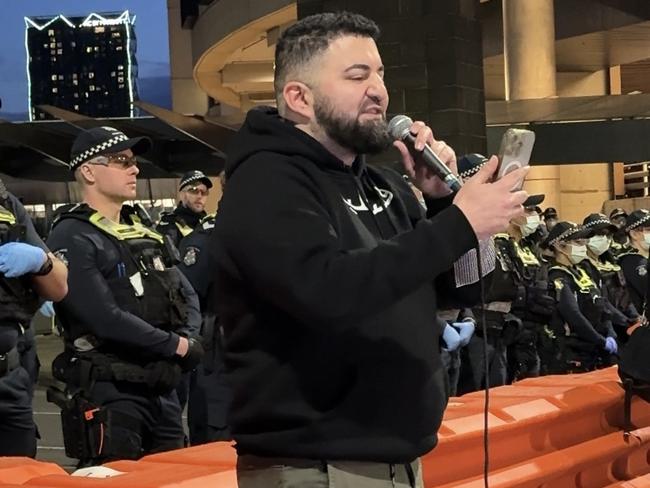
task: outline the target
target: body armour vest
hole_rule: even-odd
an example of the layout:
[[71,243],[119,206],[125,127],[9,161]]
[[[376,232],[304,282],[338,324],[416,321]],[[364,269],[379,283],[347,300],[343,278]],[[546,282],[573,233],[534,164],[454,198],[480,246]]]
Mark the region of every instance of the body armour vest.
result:
[[[606,337],[607,331],[604,322],[605,304],[597,285],[583,268],[577,266],[570,268],[561,265],[557,265],[550,268],[548,272],[555,271],[561,271],[571,279],[573,291],[577,301],[580,311],[589,321],[597,332]],[[556,290],[560,290],[564,286],[560,279],[556,279],[554,283]],[[572,330],[570,335],[575,336],[575,334]]]
[[131,224],[120,224],[113,222],[83,203],[60,215],[54,225],[65,219],[72,218],[88,222],[111,239],[118,250],[122,261],[118,265],[118,276],[106,280],[116,302],[121,309],[139,317],[154,327],[168,331],[176,331],[185,326],[187,322],[187,302],[181,291],[182,287],[180,273],[174,266],[172,254],[165,246],[163,236],[138,222]]
[[[0,324],[19,324],[25,328],[29,327],[31,321],[39,306],[39,298],[32,288],[29,276],[24,276],[16,278],[8,278],[0,274]],[[24,226],[17,224],[15,216],[4,206],[0,205],[0,244],[11,242],[19,242],[24,238],[25,230]]]

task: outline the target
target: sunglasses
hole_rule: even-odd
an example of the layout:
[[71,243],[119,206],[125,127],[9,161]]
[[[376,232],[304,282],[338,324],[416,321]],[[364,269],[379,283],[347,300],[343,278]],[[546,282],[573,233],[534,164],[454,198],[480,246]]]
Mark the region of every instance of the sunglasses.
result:
[[101,165],[109,167],[113,167],[126,170],[138,164],[136,156],[129,156],[122,154],[108,154],[106,155],[98,156],[90,161],[88,161],[88,165],[89,164]]
[[191,186],[187,188],[183,191],[186,191],[192,195],[208,196],[210,192],[209,193],[209,189],[204,190],[198,187],[193,187]]

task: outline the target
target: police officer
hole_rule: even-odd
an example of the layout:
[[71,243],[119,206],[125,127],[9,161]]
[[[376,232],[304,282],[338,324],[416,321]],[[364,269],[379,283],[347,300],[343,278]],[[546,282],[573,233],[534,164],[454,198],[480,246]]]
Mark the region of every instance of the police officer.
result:
[[462,364],[461,353],[468,344],[475,330],[475,319],[470,308],[461,309],[439,310],[438,315],[439,325],[442,331],[441,336],[441,360],[449,379],[449,396],[456,396],[458,392]]
[[206,200],[210,190],[213,186],[211,181],[202,171],[196,170],[184,174],[181,179],[179,185],[179,203],[173,212],[162,214],[156,230],[171,237],[175,245],[178,246],[182,238],[190,234],[194,229],[206,215],[205,208]]
[[634,305],[637,311],[643,313],[646,307],[648,258],[650,246],[650,211],[643,209],[632,211],[627,218],[624,229],[629,239],[629,245],[624,248],[618,255],[619,263],[623,271],[631,301]]
[[207,215],[192,233],[182,239],[179,247],[181,258],[179,268],[186,276],[196,291],[200,300],[203,322],[201,333],[206,354],[203,361],[191,375],[189,385],[188,420],[190,443],[196,445],[215,441],[231,439],[227,420],[227,412],[230,404],[231,394],[224,377],[222,332],[213,305],[214,301],[209,299],[217,293],[213,278],[214,256],[210,253],[209,240],[214,228],[215,215]]
[[603,214],[593,213],[586,217],[583,222],[584,227],[589,230],[587,245],[587,259],[583,260],[580,265],[586,270],[598,285],[607,301],[608,306],[611,305],[612,322],[619,341],[624,341],[627,336],[625,332],[629,326],[639,321],[639,313],[631,301],[623,271],[616,261],[611,252],[611,248],[614,233],[619,229]]
[[8,192],[0,181],[0,390],[0,456],[35,456],[37,431],[33,420],[32,405],[33,388],[38,370],[33,331],[29,324],[39,307],[39,298],[60,301],[67,292],[67,269],[48,249],[35,231],[33,224],[23,206],[15,196]]
[[549,271],[549,280],[554,284],[556,307],[548,328],[545,331],[545,338],[554,347],[544,347],[544,352],[553,352],[550,356],[542,355],[542,368],[545,373],[583,372],[592,370],[611,361],[608,355],[617,353],[617,345],[608,310],[600,289],[583,267],[577,265],[587,257],[586,237],[590,234],[588,230],[571,222],[562,221],[555,224],[543,246],[552,250],[554,255]]
[[553,312],[554,302],[549,293],[549,288],[546,262],[539,253],[538,242],[533,238],[542,226],[539,216],[533,205],[543,202],[545,195],[532,195],[525,204],[525,214],[511,222],[507,230],[509,239],[503,242],[504,252],[508,253],[512,265],[518,291],[511,312],[522,321],[522,326],[508,352],[510,381],[514,381],[529,377],[534,377],[540,375],[540,359],[538,349],[539,339],[544,327],[548,322]]
[[556,209],[552,207],[548,207],[542,212],[542,216],[544,220],[544,225],[546,228],[547,234],[557,224],[558,220],[558,214]]
[[108,127],[97,127],[80,133],[72,145],[70,166],[81,189],[83,202],[61,214],[55,223],[47,243],[69,264],[69,295],[54,307],[64,332],[65,351],[53,362],[53,374],[66,383],[66,396],[50,389],[50,399],[61,405],[66,455],[80,459],[80,465],[96,464],[113,458],[135,459],[147,453],[177,448],[185,444],[178,399],[174,391],[183,371],[190,371],[200,362],[202,355],[201,343],[188,337],[201,326],[197,297],[187,279],[173,265],[174,250],[165,247],[160,234],[138,223],[119,221],[123,202],[136,196],[137,161],[135,156],[149,149],[151,143],[148,138],[129,138],[118,130]]
[[609,219],[617,229],[613,235],[613,240],[611,246],[611,253],[613,257],[617,258],[620,253],[629,246],[629,240],[625,228],[628,214],[623,208],[615,208],[610,213]]
[[[488,356],[489,386],[497,386],[506,384],[508,378],[507,367],[507,348],[514,340],[521,325],[521,321],[511,313],[512,303],[517,297],[517,286],[512,263],[507,249],[509,236],[504,233],[494,235],[497,263],[492,279],[492,285],[488,291],[484,311],[478,307],[472,311],[476,317],[482,317],[485,313],[488,348]],[[485,373],[486,369],[484,351],[483,330],[479,327],[472,336],[467,346],[467,354],[472,380],[471,390],[478,390],[485,387]],[[458,159],[458,171],[462,179],[469,179],[488,161],[482,154],[470,154]],[[464,393],[467,388],[463,387]]]

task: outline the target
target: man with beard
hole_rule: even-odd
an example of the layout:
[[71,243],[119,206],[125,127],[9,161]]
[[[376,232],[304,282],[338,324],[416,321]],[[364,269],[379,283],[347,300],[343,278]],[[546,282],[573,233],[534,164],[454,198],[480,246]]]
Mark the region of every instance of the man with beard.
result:
[[213,186],[211,181],[202,171],[196,170],[185,173],[181,178],[179,185],[179,203],[173,212],[162,214],[156,230],[163,234],[169,235],[176,246],[178,246],[182,238],[189,235],[206,216],[205,207],[207,197],[210,189]]
[[[495,157],[455,195],[420,163],[416,163],[403,143],[395,142],[407,174],[425,196],[427,216],[403,177],[392,170],[366,165],[363,155],[380,152],[391,145],[386,122],[388,95],[383,79],[384,69],[375,43],[379,28],[367,18],[352,13],[328,13],[306,17],[287,29],[276,43],[275,86],[278,110],[266,107],[251,110],[233,142],[226,165],[227,186],[219,208],[212,240],[216,261],[217,308],[225,332],[226,368],[233,394],[229,420],[238,451],[238,483],[241,488],[277,486],[423,486],[418,458],[434,448],[447,396],[438,348],[441,329],[436,319],[436,303],[451,309],[470,305],[478,299],[479,279],[475,252],[461,258],[522,213],[526,192],[510,192],[527,173],[524,168],[490,184],[497,165]],[[455,151],[437,139],[422,121],[411,126],[417,151],[427,144],[456,172]],[[482,270],[487,273],[494,264],[494,247],[482,246]]]

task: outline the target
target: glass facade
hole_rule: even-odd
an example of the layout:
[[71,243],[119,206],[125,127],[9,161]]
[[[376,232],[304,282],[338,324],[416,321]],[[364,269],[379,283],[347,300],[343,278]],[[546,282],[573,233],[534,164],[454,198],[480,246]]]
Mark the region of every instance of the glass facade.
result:
[[30,121],[51,118],[48,114],[38,109],[38,105],[47,104],[92,117],[107,117],[134,116],[133,101],[137,99],[137,76],[135,18],[126,11],[120,13],[98,14],[94,13],[84,17],[25,17],[25,39],[26,47]]

